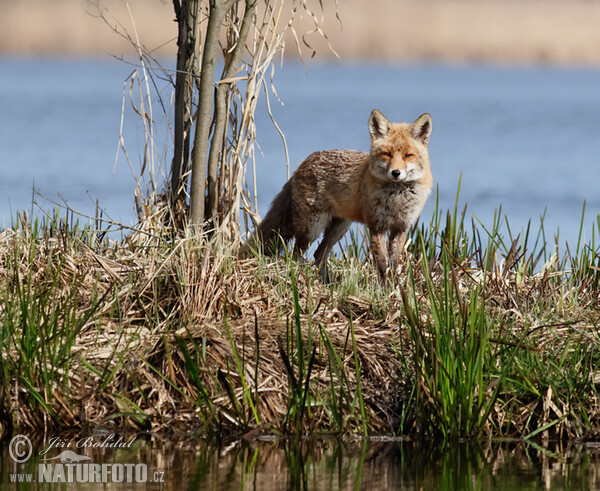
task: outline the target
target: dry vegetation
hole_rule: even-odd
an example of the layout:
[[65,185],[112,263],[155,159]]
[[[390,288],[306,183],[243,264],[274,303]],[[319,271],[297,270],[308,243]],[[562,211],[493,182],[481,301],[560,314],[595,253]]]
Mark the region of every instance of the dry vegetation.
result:
[[436,215],[430,224],[414,231],[405,272],[392,283],[381,285],[371,264],[363,261],[364,243],[354,237],[342,259],[333,260],[334,285],[321,285],[311,266],[287,258],[236,260],[230,248],[214,238],[171,237],[157,219],[150,219],[137,231],[114,243],[93,227],[79,228],[70,217],[32,224],[25,219],[0,234],[0,315],[2,359],[0,405],[2,432],[103,427],[215,435],[306,434],[394,434],[450,438],[509,437],[597,438],[600,430],[599,377],[600,255],[596,244],[584,244],[560,257],[524,236],[506,243],[493,227],[482,243],[483,229],[474,229],[467,238],[462,217]]
[[[421,60],[526,62],[547,62],[597,65],[600,61],[600,31],[597,26],[600,10],[600,3],[580,0],[530,0],[526,2],[489,0],[484,2],[435,0],[424,2],[413,0],[347,0],[339,3],[340,23],[336,18],[333,2],[327,2],[323,26],[336,51],[345,59]],[[88,12],[96,11],[84,0],[23,0],[16,2],[0,2],[0,52],[38,54],[134,54],[130,43],[114,34]],[[171,2],[164,0],[130,0],[126,3],[119,0],[101,0],[100,5],[105,6],[114,18],[125,24],[131,33],[133,21],[146,48],[156,57],[175,54],[177,29]],[[323,39],[316,33],[307,38],[320,56],[332,56]],[[303,23],[298,23],[298,32],[310,31],[314,22],[306,15]],[[288,46],[296,44],[290,36],[287,41]]]

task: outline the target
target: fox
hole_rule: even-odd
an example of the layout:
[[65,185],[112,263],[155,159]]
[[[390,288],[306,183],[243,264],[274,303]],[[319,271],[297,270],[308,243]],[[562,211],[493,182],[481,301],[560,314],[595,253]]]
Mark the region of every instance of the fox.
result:
[[[428,145],[432,129],[432,119],[430,113],[424,113],[410,124],[389,122],[379,110],[375,109],[371,112],[368,123],[371,144],[370,153],[354,150],[323,150],[312,153],[301,163],[273,201],[269,210],[254,232],[238,252],[242,257],[262,244],[266,253],[280,253],[283,245],[295,239],[295,249],[301,256],[322,233],[323,237],[313,256],[322,282],[329,282],[327,259],[333,247],[345,234],[353,222],[365,223],[370,233],[370,250],[380,276],[383,280],[400,265],[408,230],[419,217],[431,192],[433,180],[428,151]],[[385,238],[389,233],[389,243]]]

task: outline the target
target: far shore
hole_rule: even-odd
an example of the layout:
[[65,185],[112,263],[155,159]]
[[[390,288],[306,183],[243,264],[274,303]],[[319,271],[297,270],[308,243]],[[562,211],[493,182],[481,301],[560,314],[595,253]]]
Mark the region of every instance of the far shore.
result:
[[[565,65],[600,66],[600,3],[577,0],[532,0],[525,2],[489,0],[479,2],[435,0],[424,2],[413,0],[345,0],[339,3],[339,21],[332,2],[326,2],[323,26],[333,49],[344,60],[379,60],[391,62],[425,61],[535,64],[546,63]],[[109,54],[119,56],[136,54],[129,42],[113,32],[107,24],[97,17],[97,10],[92,3],[81,0],[23,1],[0,3],[0,54],[19,55],[62,55],[85,56]],[[137,33],[140,42],[157,56],[170,56],[176,52],[176,27],[171,0],[130,0],[127,4],[119,0],[99,0],[100,6],[106,9],[107,20],[113,26],[121,23],[134,38]],[[325,40],[313,32],[305,37],[310,49],[300,40],[304,57],[310,58],[314,47],[317,57],[328,59],[336,56]],[[298,19],[296,30],[299,34],[312,30],[312,19]],[[296,41],[289,35],[286,52],[290,56],[296,51]],[[313,0],[316,17],[321,18],[319,3]]]

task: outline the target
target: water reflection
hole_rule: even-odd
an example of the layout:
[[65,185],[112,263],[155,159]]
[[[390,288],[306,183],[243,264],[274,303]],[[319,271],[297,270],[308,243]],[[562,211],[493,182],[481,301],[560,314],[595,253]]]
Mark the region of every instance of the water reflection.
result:
[[461,445],[442,448],[407,442],[372,441],[352,442],[341,442],[334,440],[308,440],[304,441],[286,441],[277,443],[237,444],[210,455],[211,464],[206,466],[204,474],[196,476],[196,483],[203,489],[293,489],[312,490],[365,489],[445,489],[452,490],[512,488],[543,489],[571,488],[594,489],[600,484],[600,457],[597,449],[579,445],[542,447],[519,443],[495,443],[482,447]]
[[[70,467],[76,482],[78,466],[108,467],[108,471],[98,470],[103,489],[132,489],[274,490],[289,489],[312,490],[388,489],[553,489],[570,488],[593,489],[600,487],[600,446],[593,444],[570,444],[556,443],[543,446],[522,442],[493,442],[483,446],[461,445],[436,446],[386,439],[341,441],[333,438],[259,441],[236,441],[228,444],[216,445],[193,439],[176,441],[153,437],[136,439],[126,448],[76,448],[74,439],[71,449],[89,460],[61,464],[59,457],[61,449],[54,448],[40,455],[49,446],[47,441],[34,444],[33,455],[26,463],[15,463],[9,452],[9,440],[3,441],[2,464],[2,488],[44,489],[48,486],[39,481],[55,478]],[[145,482],[127,482],[126,469],[146,468],[147,473]],[[89,484],[74,482],[68,489],[89,488]],[[46,465],[46,476],[39,475],[39,463]],[[29,484],[17,475],[31,476]],[[49,456],[55,460],[42,461]],[[87,476],[93,475],[86,467]]]

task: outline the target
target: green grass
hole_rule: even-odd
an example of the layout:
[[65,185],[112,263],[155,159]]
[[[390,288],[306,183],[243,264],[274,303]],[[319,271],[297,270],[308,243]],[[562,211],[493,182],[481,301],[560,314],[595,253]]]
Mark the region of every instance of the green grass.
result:
[[[13,427],[18,424],[7,411],[11,398],[10,387],[20,386],[25,389],[18,402],[31,410],[36,418],[45,412],[52,417],[57,417],[51,403],[57,386],[66,389],[73,360],[72,349],[80,332],[95,314],[98,306],[104,299],[99,297],[93,280],[89,281],[69,264],[66,243],[72,241],[68,248],[75,250],[85,249],[96,239],[77,223],[71,225],[55,216],[49,221],[28,223],[23,220],[13,226],[12,232],[14,239],[11,248],[3,251],[3,287],[0,293],[3,305],[1,311],[0,349],[4,354],[0,372],[2,390],[0,396],[6,426]],[[90,289],[90,302],[82,307],[77,291],[83,288]]]

